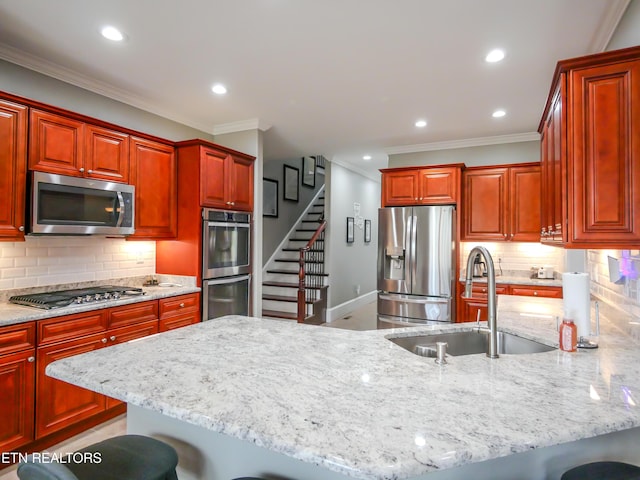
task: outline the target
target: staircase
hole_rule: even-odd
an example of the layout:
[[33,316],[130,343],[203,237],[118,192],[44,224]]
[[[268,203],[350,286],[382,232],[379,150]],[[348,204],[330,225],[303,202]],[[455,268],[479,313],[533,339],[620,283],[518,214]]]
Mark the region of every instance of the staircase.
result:
[[[324,187],[322,187],[305,213],[298,222],[276,256],[269,262],[263,275],[262,317],[297,321],[298,317],[298,301],[300,248],[305,247],[316,231],[324,218],[325,205],[324,200]],[[305,268],[305,286],[307,291],[305,307],[304,323],[317,324],[324,323],[326,318],[327,279],[328,274],[324,273],[324,254],[325,244],[323,234],[306,254],[304,262]]]

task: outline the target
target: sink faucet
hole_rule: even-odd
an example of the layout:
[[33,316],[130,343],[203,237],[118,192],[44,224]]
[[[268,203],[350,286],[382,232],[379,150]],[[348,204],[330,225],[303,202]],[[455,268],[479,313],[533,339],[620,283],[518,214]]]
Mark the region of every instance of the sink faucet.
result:
[[480,246],[476,246],[470,252],[467,260],[465,288],[464,297],[469,299],[472,295],[473,273],[475,257],[479,254],[483,256],[486,264],[488,291],[488,324],[490,332],[489,350],[487,356],[493,359],[499,357],[498,353],[497,334],[497,324],[496,303],[497,305],[495,272],[493,260],[488,250],[484,247]]

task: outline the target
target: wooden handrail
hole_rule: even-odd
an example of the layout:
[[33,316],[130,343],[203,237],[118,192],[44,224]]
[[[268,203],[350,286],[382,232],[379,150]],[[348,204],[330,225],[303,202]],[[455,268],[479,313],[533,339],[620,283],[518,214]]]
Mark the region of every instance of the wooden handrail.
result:
[[307,244],[299,249],[299,278],[297,298],[297,323],[304,323],[306,315],[306,271],[305,267],[306,261],[305,254],[310,251],[316,241],[318,240],[325,229],[327,224],[327,220],[322,220],[322,221],[311,238],[307,243]]

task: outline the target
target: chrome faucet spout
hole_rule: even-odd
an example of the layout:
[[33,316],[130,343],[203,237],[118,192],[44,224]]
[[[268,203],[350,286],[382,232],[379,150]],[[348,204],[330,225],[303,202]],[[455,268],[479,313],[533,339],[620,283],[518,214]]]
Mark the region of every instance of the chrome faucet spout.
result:
[[490,331],[489,336],[489,350],[486,355],[493,359],[499,357],[498,353],[497,330],[497,318],[496,307],[497,303],[495,271],[493,260],[488,250],[484,247],[480,246],[476,246],[470,252],[467,260],[465,290],[464,297],[469,299],[472,295],[473,276],[474,260],[479,253],[484,258],[486,266],[488,290],[487,306],[488,308],[488,326]]

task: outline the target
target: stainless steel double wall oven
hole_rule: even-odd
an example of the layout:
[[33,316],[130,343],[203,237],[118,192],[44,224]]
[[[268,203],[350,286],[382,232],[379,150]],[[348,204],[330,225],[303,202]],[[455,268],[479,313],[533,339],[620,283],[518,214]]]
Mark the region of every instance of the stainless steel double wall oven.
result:
[[251,214],[244,212],[237,212],[209,209],[203,209],[203,280],[202,284],[203,296],[203,320],[209,320],[226,315],[250,315],[251,275],[251,239],[252,235]]

